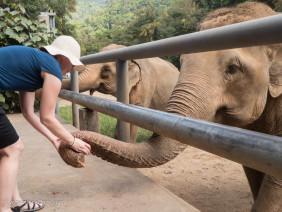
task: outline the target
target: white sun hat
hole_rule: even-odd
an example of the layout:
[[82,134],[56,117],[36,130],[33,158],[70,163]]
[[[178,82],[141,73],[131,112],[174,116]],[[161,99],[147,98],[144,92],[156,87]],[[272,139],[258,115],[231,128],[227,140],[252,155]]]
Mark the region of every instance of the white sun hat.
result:
[[80,62],[81,51],[79,43],[72,37],[70,36],[63,35],[59,36],[53,41],[51,45],[40,47],[46,50],[49,54],[54,55],[62,55],[69,59],[69,60],[74,67],[74,70],[81,71],[85,69],[85,67],[81,61]]

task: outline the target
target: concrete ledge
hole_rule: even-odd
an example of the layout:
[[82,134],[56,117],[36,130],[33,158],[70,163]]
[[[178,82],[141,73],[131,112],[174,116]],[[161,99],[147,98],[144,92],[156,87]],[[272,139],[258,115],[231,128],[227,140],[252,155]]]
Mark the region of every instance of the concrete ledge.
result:
[[[25,144],[25,149],[21,159],[19,175],[19,185],[22,196],[26,199],[34,199],[43,200],[46,204],[46,208],[42,211],[75,212],[79,211],[88,212],[99,212],[103,211],[108,212],[154,212],[158,211],[165,212],[194,212],[199,211],[164,188],[156,184],[136,170],[113,165],[91,156],[87,158],[87,167],[83,169],[75,169],[66,165],[61,159],[51,144],[31,127],[20,115],[10,115],[9,118],[17,130]],[[70,130],[76,130],[71,126],[65,126]]]

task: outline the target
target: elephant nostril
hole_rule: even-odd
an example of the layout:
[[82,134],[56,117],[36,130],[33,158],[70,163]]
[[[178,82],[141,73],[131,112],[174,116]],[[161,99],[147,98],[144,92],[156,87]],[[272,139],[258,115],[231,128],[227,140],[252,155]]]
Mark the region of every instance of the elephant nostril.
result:
[[226,111],[228,110],[227,106],[222,106],[218,108],[217,113],[227,112]]

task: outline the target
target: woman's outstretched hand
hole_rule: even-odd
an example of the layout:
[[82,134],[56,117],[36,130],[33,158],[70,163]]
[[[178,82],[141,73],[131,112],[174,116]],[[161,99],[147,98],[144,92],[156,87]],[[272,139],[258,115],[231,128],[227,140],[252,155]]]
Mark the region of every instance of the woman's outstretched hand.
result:
[[87,155],[91,153],[90,148],[91,148],[89,144],[83,141],[78,138],[75,138],[73,143],[71,144],[68,143],[70,142],[63,141],[60,139],[56,138],[53,143],[56,149],[63,160],[69,165],[76,168],[80,168],[85,167],[85,155]]
[[91,146],[87,143],[77,138],[74,138],[74,142],[72,146],[69,148],[71,148],[75,151],[78,152],[86,154],[84,155],[89,155],[91,152]]

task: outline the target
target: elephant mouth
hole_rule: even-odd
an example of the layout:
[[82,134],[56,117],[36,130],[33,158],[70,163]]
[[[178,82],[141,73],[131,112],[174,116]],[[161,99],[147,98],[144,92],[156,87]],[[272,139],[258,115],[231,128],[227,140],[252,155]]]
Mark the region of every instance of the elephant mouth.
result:
[[90,92],[91,97],[93,94],[96,90],[97,89],[93,89],[93,88],[89,90]]
[[247,114],[242,114],[242,111],[237,111],[231,108],[229,108],[226,106],[225,106],[218,109],[214,117],[214,122],[226,125],[237,127],[243,127],[252,122],[253,120],[246,115]]
[[107,94],[113,94],[113,92],[109,91],[112,89],[108,89],[104,84],[102,84],[96,89],[94,89],[102,93]]
[[93,93],[97,91],[105,94],[113,94],[108,90],[110,89],[108,89],[103,85],[105,84],[101,84],[98,86],[92,87],[90,90],[89,88],[90,94],[91,95],[95,94]]

